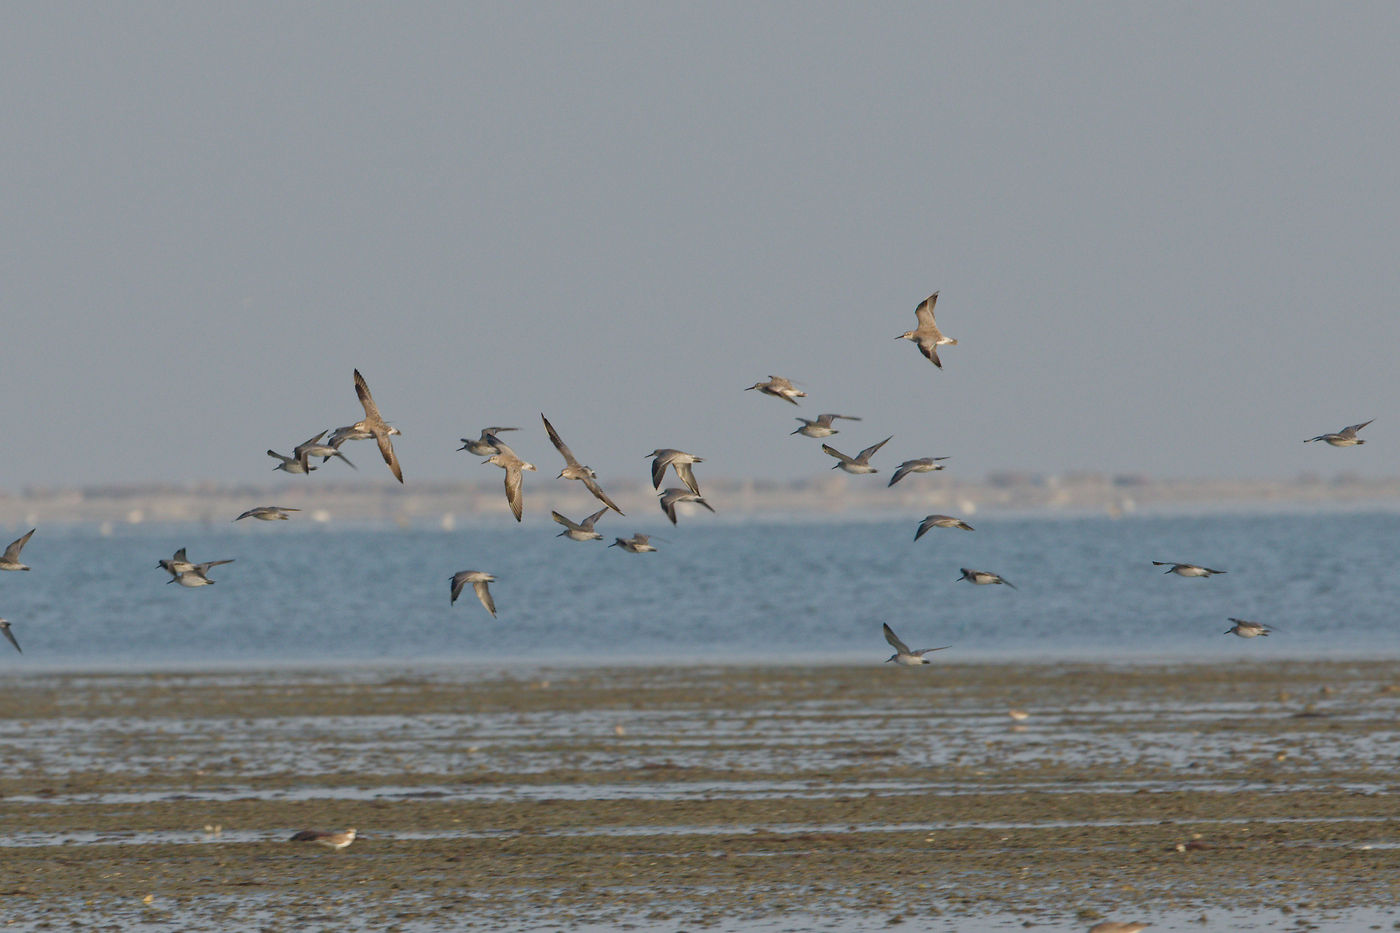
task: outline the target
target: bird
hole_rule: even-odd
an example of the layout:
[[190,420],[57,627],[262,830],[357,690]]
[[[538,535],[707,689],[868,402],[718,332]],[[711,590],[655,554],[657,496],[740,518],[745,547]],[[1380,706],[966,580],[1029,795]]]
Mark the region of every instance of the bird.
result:
[[172,559],[158,561],[158,567],[167,571],[173,578],[167,583],[177,583],[186,587],[196,587],[210,585],[215,582],[207,577],[208,572],[212,567],[234,562],[234,558],[194,564],[187,559],[186,549],[182,547],[174,553]]
[[454,604],[467,583],[471,583],[476,594],[484,607],[495,617],[496,611],[494,600],[489,590],[488,584],[495,581],[495,577],[488,572],[469,570],[456,573],[450,578],[451,584],[451,603]]
[[827,437],[840,432],[831,426],[835,419],[856,420],[863,420],[859,417],[832,413],[822,413],[815,419],[796,418],[804,424],[790,434],[801,434],[807,437],[816,438]]
[[630,553],[656,552],[657,548],[649,543],[650,536],[637,532],[632,538],[617,538],[607,547],[619,547]]
[[207,576],[208,569],[213,565],[227,563],[232,561],[218,561],[205,564],[197,565],[192,569],[174,574],[173,579],[169,583],[177,583],[182,586],[191,588],[212,585],[216,582]]
[[822,444],[822,450],[829,455],[837,459],[838,463],[833,465],[833,469],[839,468],[851,474],[866,474],[880,472],[869,465],[870,458],[885,444],[893,438],[891,436],[880,442],[864,449],[854,458],[845,455],[826,444]]
[[1088,933],[1139,933],[1151,924],[1144,922],[1130,922],[1106,920],[1096,924],[1089,929]]
[[487,436],[498,452],[482,462],[500,466],[505,472],[504,484],[507,500],[517,522],[522,521],[523,505],[522,478],[524,470],[535,471],[536,467],[520,458],[511,448],[493,434]]
[[293,457],[300,461],[306,467],[310,456],[322,456],[322,464],[332,457],[338,457],[353,469],[357,469],[353,463],[339,450],[338,446],[328,443],[320,443],[321,439],[328,432],[324,430],[293,449]]
[[236,521],[251,517],[264,521],[287,520],[291,517],[287,513],[301,511],[296,508],[272,506],[260,506],[246,511],[232,521]]
[[308,474],[318,468],[310,464],[300,457],[289,457],[282,455],[271,449],[267,449],[267,455],[280,461],[274,470],[281,470],[293,474]]
[[33,529],[9,544],[0,557],[0,570],[13,571],[29,571],[31,568],[23,564],[20,560],[20,555],[22,550],[37,529]]
[[960,568],[961,576],[957,582],[964,580],[978,585],[1003,584],[1015,589],[1014,585],[997,574],[985,571],[974,570],[966,568]]
[[290,841],[311,841],[337,851],[345,849],[355,840],[358,831],[352,827],[339,832],[327,832],[311,830],[302,830],[293,835]]
[[1212,569],[1197,565],[1184,563],[1162,562],[1153,560],[1153,565],[1170,567],[1165,573],[1173,573],[1185,577],[1208,577],[1214,574],[1222,574],[1228,571]]
[[384,460],[397,480],[402,484],[404,482],[401,468],[390,439],[392,435],[402,434],[398,429],[387,424],[380,414],[364,379],[359,371],[354,369],[354,382],[357,395],[365,412],[365,418],[350,427],[351,432],[373,437],[376,441]]
[[945,650],[952,646],[945,646],[915,650],[909,649],[907,645],[899,639],[887,623],[882,623],[885,640],[895,649],[895,654],[886,659],[886,663],[893,662],[905,666],[915,666],[932,663],[923,655],[938,650]]
[[620,515],[625,514],[605,493],[596,480],[596,475],[592,469],[580,463],[568,448],[545,416],[541,412],[541,418],[552,443],[567,462],[557,478],[578,480],[583,483],[595,497]]
[[661,507],[673,525],[677,524],[677,516],[676,505],[680,502],[693,502],[713,512],[716,512],[707,501],[698,495],[686,489],[670,487],[662,492],[659,501]]
[[1363,439],[1356,438],[1357,432],[1371,423],[1374,419],[1348,426],[1335,433],[1324,434],[1305,440],[1304,443],[1322,441],[1336,447],[1344,447],[1357,446],[1367,442]]
[[610,510],[606,507],[592,514],[579,523],[575,523],[557,511],[550,512],[555,522],[565,526],[565,530],[556,536],[566,536],[575,541],[584,542],[592,540],[601,540],[603,536],[594,530],[594,523]]
[[900,464],[886,486],[890,488],[911,472],[925,473],[941,470],[945,468],[939,461],[950,459],[947,457],[928,457],[917,459],[907,460]]
[[15,647],[16,651],[22,654],[22,650],[16,638],[11,631],[11,624],[6,620],[0,617],[0,633]]
[[1221,634],[1234,634],[1241,638],[1252,638],[1269,635],[1272,629],[1261,623],[1231,617],[1227,620],[1235,624]]
[[918,526],[914,540],[918,540],[932,528],[955,528],[968,531],[974,531],[973,526],[962,520],[946,515],[934,514],[925,517]]
[[482,430],[480,437],[476,439],[462,438],[463,446],[457,450],[465,450],[477,456],[488,457],[500,452],[492,437],[506,431],[520,430],[514,427],[487,427]]
[[784,400],[794,405],[799,405],[795,398],[806,397],[807,393],[796,388],[791,381],[784,377],[769,375],[768,382],[758,382],[744,390],[755,390]]
[[917,306],[915,312],[918,326],[913,330],[907,332],[894,339],[908,339],[915,343],[923,355],[931,361],[940,370],[942,366],[936,348],[941,345],[957,345],[958,341],[942,334],[935,322],[934,307],[940,292],[936,291]]
[[679,450],[666,448],[667,449],[657,449],[644,457],[653,459],[652,474],[654,489],[659,489],[668,466],[672,467],[678,478],[695,494],[700,495],[699,487],[694,475],[692,464],[704,462],[703,459]]

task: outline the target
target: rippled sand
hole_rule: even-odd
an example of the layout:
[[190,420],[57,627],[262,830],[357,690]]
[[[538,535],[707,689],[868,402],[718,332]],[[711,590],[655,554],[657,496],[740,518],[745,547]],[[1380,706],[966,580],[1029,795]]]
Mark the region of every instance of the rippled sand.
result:
[[[743,668],[712,667],[246,674],[10,676],[0,694],[0,919],[16,928],[145,921],[185,930],[336,925],[343,929],[577,928],[874,929],[902,921],[923,929],[1019,928],[1024,921],[1077,930],[1102,917],[1157,919],[1160,930],[1189,915],[1244,916],[1256,929],[1318,921],[1391,924],[1387,911],[1400,905],[1400,828],[1396,812],[1400,675],[1394,664],[1325,662],[1235,666],[990,665]],[[343,853],[286,841],[298,829],[356,826],[362,837]]]

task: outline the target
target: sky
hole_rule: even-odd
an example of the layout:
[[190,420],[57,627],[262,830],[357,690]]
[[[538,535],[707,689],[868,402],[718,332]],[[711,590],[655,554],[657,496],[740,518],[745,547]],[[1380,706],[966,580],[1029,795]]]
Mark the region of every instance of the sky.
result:
[[[791,435],[796,415],[857,414],[830,442],[849,453],[894,434],[875,464],[939,455],[968,478],[999,470],[1135,472],[1164,477],[1394,476],[1400,370],[1399,7],[1393,4],[821,3],[129,3],[16,5],[0,35],[0,321],[0,492],[35,486],[184,482],[291,483],[265,454],[361,417],[351,378],[358,366],[392,424],[406,481],[497,480],[456,440],[489,425],[520,426],[512,446],[549,476],[562,465],[539,424],[542,411],[599,477],[646,477],[646,452],[672,446],[706,458],[699,475],[799,480],[830,469],[818,441]],[[905,340],[916,304],[937,289],[939,326],[957,341],[938,372]],[[1374,417],[1364,448],[1336,449],[1301,440]],[[808,391],[800,409],[744,388],[775,373]],[[371,444],[348,446],[358,483],[390,479]]]

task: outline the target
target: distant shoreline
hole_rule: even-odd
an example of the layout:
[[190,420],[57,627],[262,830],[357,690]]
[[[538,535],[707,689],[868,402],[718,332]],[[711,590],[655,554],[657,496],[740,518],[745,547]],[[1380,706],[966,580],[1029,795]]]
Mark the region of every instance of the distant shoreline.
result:
[[[850,478],[840,474],[792,482],[717,479],[704,482],[704,493],[722,517],[851,517],[941,512],[967,517],[980,514],[1108,515],[1113,517],[1191,511],[1269,511],[1400,508],[1400,478],[1302,477],[1290,480],[1150,479],[1139,475],[998,473],[976,480],[942,476],[912,476],[890,489],[882,477]],[[229,485],[209,483],[72,487],[30,487],[18,492],[0,491],[0,525],[85,523],[120,525],[227,522],[254,505],[274,504],[302,510],[304,519],[322,523],[338,521],[388,522],[406,526],[454,527],[460,519],[510,518],[500,481],[488,481],[410,484],[405,488],[391,483],[309,482],[304,485]],[[526,521],[546,519],[552,510],[580,518],[597,504],[580,486],[545,479],[525,485]],[[654,518],[660,514],[652,488],[645,483],[608,483],[607,489],[628,515]]]

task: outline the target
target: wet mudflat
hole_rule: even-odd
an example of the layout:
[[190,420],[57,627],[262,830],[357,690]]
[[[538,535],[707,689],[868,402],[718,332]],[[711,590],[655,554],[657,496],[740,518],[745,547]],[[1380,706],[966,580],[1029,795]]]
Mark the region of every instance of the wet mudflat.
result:
[[[322,929],[737,929],[1019,928],[1024,922],[1080,930],[1101,916],[1154,919],[1158,928],[1230,929],[1387,928],[1400,917],[1400,769],[1400,672],[1392,662],[1275,662],[1265,665],[972,664],[943,667],[661,667],[10,676],[0,697],[0,920],[14,928]],[[353,827],[362,835],[343,853],[287,841],[296,829]]]

